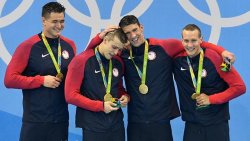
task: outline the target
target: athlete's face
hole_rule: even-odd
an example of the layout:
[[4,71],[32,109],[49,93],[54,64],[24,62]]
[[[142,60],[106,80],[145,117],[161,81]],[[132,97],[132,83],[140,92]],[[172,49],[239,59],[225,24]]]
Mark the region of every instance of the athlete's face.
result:
[[188,56],[193,57],[199,54],[200,50],[200,45],[202,42],[202,37],[199,36],[199,31],[197,30],[191,31],[187,30],[183,30],[182,35],[182,43],[186,51]]
[[129,25],[122,28],[122,29],[126,35],[130,43],[135,47],[137,47],[144,43],[145,39],[144,40],[143,30],[143,26],[141,25],[135,24],[131,24]]
[[62,13],[56,13],[52,12],[51,14],[46,17],[42,17],[43,27],[43,31],[46,37],[53,38],[58,38],[56,37],[60,36],[61,32],[64,28],[64,15],[63,11]]
[[[105,58],[109,60],[110,59],[114,56],[118,54],[118,52],[122,50],[124,48],[124,44],[122,43],[121,42],[117,37],[113,37],[115,38],[112,40],[104,39],[103,44],[104,42],[104,47],[102,49],[102,53]],[[100,47],[99,50],[100,51],[101,51]]]

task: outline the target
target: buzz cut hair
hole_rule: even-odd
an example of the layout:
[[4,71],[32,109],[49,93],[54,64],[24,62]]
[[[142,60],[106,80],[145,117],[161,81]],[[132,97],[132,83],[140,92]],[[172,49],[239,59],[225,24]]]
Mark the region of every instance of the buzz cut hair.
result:
[[196,25],[194,24],[189,24],[187,25],[183,28],[182,33],[185,29],[187,31],[191,31],[198,30],[199,34],[199,38],[200,37],[202,36],[200,28]]

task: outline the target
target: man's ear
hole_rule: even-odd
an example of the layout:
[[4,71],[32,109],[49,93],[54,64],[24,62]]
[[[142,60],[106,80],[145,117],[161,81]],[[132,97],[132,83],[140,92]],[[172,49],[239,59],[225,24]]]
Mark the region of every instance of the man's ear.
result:
[[201,43],[203,42],[203,36],[200,37]]
[[142,31],[144,31],[144,27],[141,23],[140,25],[140,29],[141,27]]
[[45,25],[45,21],[46,21],[45,17],[42,17],[41,21],[42,19],[42,25],[44,26]]
[[105,37],[104,35],[103,41],[105,44],[108,40],[106,36]]

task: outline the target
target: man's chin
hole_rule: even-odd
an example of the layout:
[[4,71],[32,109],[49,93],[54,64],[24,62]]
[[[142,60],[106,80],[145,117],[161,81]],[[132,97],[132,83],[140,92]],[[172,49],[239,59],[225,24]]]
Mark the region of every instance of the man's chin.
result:
[[54,30],[56,31],[53,32],[54,36],[60,37],[59,36],[61,35],[61,31]]
[[188,57],[189,56],[192,56],[193,54],[194,53],[187,52]]
[[139,43],[130,43],[133,45],[131,46],[138,47],[141,45]]
[[54,34],[53,33],[52,38],[56,38],[60,37],[60,34]]
[[60,37],[61,33],[60,31],[60,33],[56,33],[55,35],[56,37]]
[[138,41],[132,42],[131,41],[132,46],[137,47],[141,46],[144,42],[145,41],[136,40]]

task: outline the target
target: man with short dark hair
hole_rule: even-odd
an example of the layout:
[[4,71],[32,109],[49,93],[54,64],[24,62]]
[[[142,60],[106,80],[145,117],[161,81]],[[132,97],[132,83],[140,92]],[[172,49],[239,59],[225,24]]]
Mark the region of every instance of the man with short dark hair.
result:
[[64,27],[65,9],[59,2],[49,2],[42,7],[42,17],[43,31],[40,33],[31,37],[19,45],[12,57],[6,71],[4,83],[7,88],[13,88],[22,89],[23,95],[23,114],[22,127],[20,135],[20,141],[68,141],[68,122],[69,118],[68,107],[64,97],[64,83],[68,65],[76,53],[76,48],[73,41],[61,35],[61,32]]

